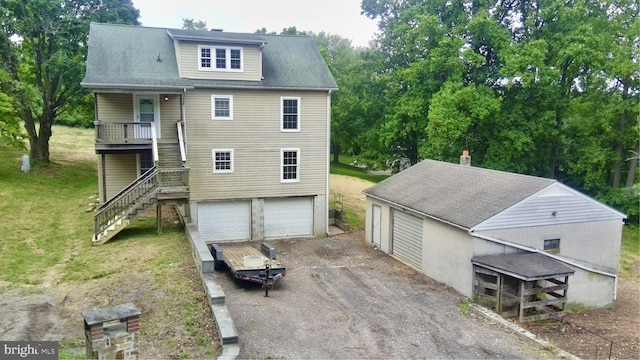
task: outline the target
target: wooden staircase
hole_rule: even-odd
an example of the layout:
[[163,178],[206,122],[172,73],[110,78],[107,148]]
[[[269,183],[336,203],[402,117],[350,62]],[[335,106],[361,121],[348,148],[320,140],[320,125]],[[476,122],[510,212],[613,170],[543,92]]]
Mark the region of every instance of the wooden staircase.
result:
[[92,240],[92,245],[100,245],[104,244],[129,225],[131,221],[159,201],[170,200],[187,200],[189,196],[188,181],[188,168],[184,166],[181,156],[180,147],[175,143],[157,143],[158,159],[156,165],[98,208],[95,217],[95,231]]

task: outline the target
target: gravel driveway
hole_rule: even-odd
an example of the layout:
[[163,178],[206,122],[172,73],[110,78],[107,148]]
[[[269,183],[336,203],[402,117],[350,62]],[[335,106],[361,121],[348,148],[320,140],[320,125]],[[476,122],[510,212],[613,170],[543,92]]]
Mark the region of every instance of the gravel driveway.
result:
[[365,244],[361,233],[341,235],[323,239],[303,239],[273,241],[279,259],[287,268],[287,274],[267,296],[260,285],[235,280],[226,272],[218,272],[214,275],[226,294],[226,302],[239,335],[240,359],[284,358],[289,359],[323,359],[422,358],[455,359],[502,358],[509,359],[550,357],[549,353],[539,350],[532,344],[481,318],[459,313],[462,295]]

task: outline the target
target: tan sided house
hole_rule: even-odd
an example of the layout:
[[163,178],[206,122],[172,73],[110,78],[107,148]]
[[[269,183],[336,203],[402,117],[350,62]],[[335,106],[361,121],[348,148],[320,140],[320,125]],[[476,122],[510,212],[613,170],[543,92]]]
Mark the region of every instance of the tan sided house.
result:
[[204,241],[246,240],[298,236],[323,236],[327,232],[330,116],[330,95],[338,87],[311,37],[235,33],[157,28],[91,23],[86,74],[81,84],[95,93],[96,129],[95,150],[98,158],[99,194],[102,204],[96,213],[94,244],[102,244],[127,225],[132,218],[154,204],[175,204]]
[[596,307],[610,306],[615,302],[623,223],[625,215],[555,180],[480,168],[471,166],[468,154],[463,154],[460,165],[431,160],[425,160],[365,190],[366,200],[366,241],[437,280],[450,286],[462,294],[507,316],[530,321],[562,315],[568,302]]

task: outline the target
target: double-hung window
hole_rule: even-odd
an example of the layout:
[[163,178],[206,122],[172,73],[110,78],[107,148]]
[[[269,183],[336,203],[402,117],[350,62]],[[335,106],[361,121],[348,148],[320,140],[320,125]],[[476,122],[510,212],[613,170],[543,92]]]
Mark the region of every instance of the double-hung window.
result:
[[300,131],[300,97],[281,97],[281,131]]
[[300,182],[300,149],[296,148],[290,148],[286,149],[281,149],[281,182],[285,183],[296,182]]
[[213,173],[233,173],[233,161],[234,155],[233,149],[212,149],[213,161]]
[[199,47],[199,69],[202,70],[206,70],[211,69],[212,63],[212,49],[209,47]]
[[212,95],[212,120],[233,120],[233,96],[229,95]]
[[200,45],[198,48],[198,70],[203,71],[243,71],[243,53],[242,48],[229,48],[225,47]]

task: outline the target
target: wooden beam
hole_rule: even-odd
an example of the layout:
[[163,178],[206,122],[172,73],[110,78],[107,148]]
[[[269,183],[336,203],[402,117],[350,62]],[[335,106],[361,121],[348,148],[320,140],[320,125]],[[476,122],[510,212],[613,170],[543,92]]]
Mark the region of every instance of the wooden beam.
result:
[[523,295],[532,295],[542,293],[549,293],[565,289],[569,286],[565,284],[564,285],[560,285],[556,286],[548,287],[533,288],[525,290],[525,294]]

